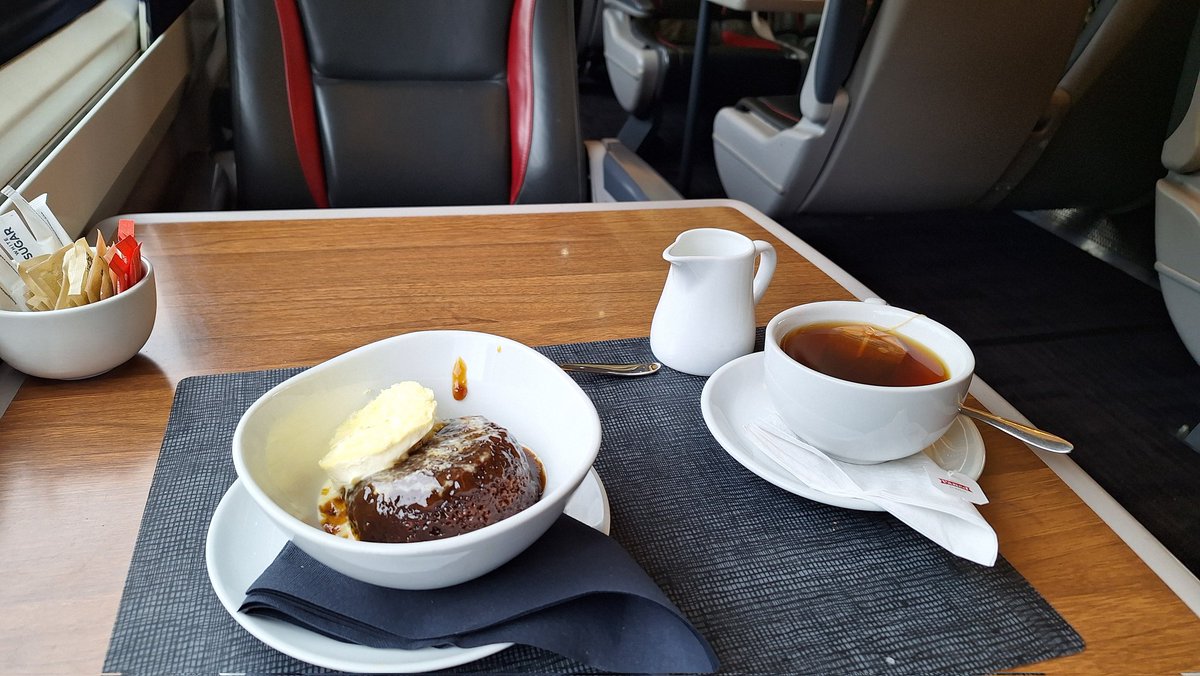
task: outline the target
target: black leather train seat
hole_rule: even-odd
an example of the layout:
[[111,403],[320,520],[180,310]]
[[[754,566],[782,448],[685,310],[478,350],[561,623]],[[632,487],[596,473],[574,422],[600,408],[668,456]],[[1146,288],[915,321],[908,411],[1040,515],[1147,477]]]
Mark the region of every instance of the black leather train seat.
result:
[[226,0],[239,208],[249,209],[575,202],[587,199],[586,156],[579,129],[572,3],[555,0],[441,0],[434,2],[371,0]]

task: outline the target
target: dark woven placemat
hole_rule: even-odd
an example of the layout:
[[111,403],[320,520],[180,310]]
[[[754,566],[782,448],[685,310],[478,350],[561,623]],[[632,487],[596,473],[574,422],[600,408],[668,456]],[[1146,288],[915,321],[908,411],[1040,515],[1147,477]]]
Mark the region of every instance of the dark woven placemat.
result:
[[[701,417],[698,400],[705,380],[665,369],[656,376],[630,379],[577,375],[601,414],[604,440],[595,466],[607,489],[612,511],[612,533],[713,645],[727,673],[990,673],[1083,649],[1082,639],[1005,560],[988,569],[952,556],[886,514],[843,510],[796,497],[758,479],[731,459],[711,437]],[[323,673],[327,671],[284,656],[249,636],[221,607],[207,579],[203,548],[211,514],[235,475],[230,457],[231,435],[241,414],[260,395],[298,369],[192,377],[179,383],[104,667],[107,673]],[[570,673],[584,671],[577,663],[534,648],[515,646],[457,671]],[[649,358],[647,339],[551,346],[541,350],[554,360],[616,362]]]

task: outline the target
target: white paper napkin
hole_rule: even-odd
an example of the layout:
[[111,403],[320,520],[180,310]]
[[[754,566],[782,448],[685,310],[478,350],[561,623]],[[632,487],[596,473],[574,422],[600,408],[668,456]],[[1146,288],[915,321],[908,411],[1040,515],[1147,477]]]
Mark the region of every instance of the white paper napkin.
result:
[[933,477],[950,475],[923,453],[892,461],[873,465],[856,465],[835,460],[791,433],[777,415],[770,414],[747,424],[744,428],[760,450],[804,484],[816,490],[836,496],[860,498],[877,505],[920,533],[956,555],[986,566],[994,566],[998,553],[998,544],[995,532],[969,501],[942,491],[933,482]]

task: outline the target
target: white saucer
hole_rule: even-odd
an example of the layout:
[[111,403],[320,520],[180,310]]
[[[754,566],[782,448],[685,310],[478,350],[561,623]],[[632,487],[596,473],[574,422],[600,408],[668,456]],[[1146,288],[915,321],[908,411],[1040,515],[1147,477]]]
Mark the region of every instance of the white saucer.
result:
[[[763,382],[763,352],[744,356],[728,363],[716,371],[705,384],[701,397],[701,409],[705,421],[716,440],[736,461],[761,478],[785,490],[812,500],[844,508],[868,511],[882,511],[880,507],[863,499],[830,495],[806,485],[757,449],[743,425],[775,410]],[[977,480],[983,469],[985,456],[984,441],[971,419],[960,415],[945,435],[923,451],[946,470],[956,470]]]
[[[509,642],[472,648],[425,648],[416,650],[382,649],[344,643],[279,620],[238,613],[246,590],[269,565],[287,542],[287,538],[260,510],[239,481],[235,481],[221,500],[211,520],[206,543],[206,558],[209,577],[220,603],[243,628],[267,645],[287,655],[324,668],[354,672],[418,672],[449,668],[480,659],[509,647]],[[607,534],[610,526],[609,502],[604,487],[595,471],[591,469],[564,509],[567,514]]]

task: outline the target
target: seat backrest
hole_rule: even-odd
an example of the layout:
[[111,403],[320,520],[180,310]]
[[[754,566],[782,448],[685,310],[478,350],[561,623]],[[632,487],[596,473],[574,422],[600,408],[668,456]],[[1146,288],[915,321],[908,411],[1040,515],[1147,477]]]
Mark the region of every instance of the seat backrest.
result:
[[[820,172],[800,208],[806,211],[899,211],[962,207],[980,198],[1000,176],[1042,114],[1070,54],[1086,12],[1087,0],[990,0],[984,3],[957,0],[879,0],[878,9],[844,86],[848,99],[845,118]],[[818,75],[820,55],[816,55],[810,75]]]
[[974,204],[991,188],[1019,149],[1045,109],[1083,23],[1089,0],[990,0],[981,3],[952,0],[827,0],[809,69],[800,93],[798,116],[774,104],[780,115],[763,115],[761,105],[722,109],[715,120],[713,139],[718,171],[728,196],[747,201],[777,218],[799,210],[817,212],[886,212],[960,208]]
[[582,201],[586,194],[584,151],[579,127],[572,3],[555,0],[440,0],[436,2],[390,2],[386,0],[226,0],[238,198],[241,208],[274,208],[448,205]]
[[1041,209],[1075,207],[1126,208],[1152,196],[1155,182],[1164,172],[1158,158],[1168,127],[1180,70],[1200,5],[1200,0],[1098,0],[1057,88],[1054,105],[1049,108],[1008,171],[983,205],[1012,209]]

